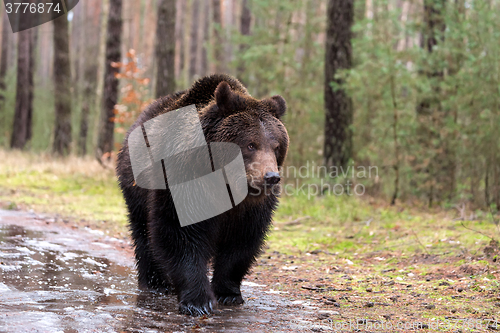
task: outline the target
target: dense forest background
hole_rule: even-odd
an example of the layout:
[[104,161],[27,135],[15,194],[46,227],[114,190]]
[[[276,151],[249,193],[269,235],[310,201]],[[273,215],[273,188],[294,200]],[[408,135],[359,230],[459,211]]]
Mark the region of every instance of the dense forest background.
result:
[[[63,155],[71,154],[92,155],[103,161],[114,156],[128,127],[143,108],[156,97],[189,87],[195,79],[211,73],[225,72],[239,78],[256,98],[279,94],[288,102],[288,113],[284,120],[292,140],[286,166],[338,166],[354,168],[376,166],[378,173],[369,177],[348,175],[327,181],[363,183],[367,194],[392,202],[423,202],[431,206],[464,203],[496,210],[500,204],[500,1],[496,0],[176,0],[83,0],[65,16],[32,29],[13,34],[3,8],[2,20],[0,74],[0,146]],[[318,183],[323,175],[315,175],[300,182]]]

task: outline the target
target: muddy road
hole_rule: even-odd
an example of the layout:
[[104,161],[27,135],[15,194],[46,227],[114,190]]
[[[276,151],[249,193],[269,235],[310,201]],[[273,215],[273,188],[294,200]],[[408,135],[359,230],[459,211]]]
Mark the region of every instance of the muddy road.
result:
[[0,332],[203,332],[307,332],[312,328],[308,319],[314,314],[315,308],[301,305],[299,312],[296,305],[273,293],[268,287],[251,282],[245,282],[243,288],[245,304],[239,307],[219,307],[211,317],[192,318],[178,314],[176,296],[142,292],[137,289],[133,257],[128,241],[105,236],[102,232],[55,224],[49,219],[28,213],[0,210]]

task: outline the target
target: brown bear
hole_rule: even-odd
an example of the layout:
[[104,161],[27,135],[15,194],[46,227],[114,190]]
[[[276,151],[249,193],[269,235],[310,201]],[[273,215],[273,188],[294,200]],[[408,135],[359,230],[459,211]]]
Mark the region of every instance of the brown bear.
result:
[[[216,302],[225,305],[243,304],[240,288],[241,282],[260,253],[278,202],[280,176],[279,169],[283,164],[289,144],[289,137],[281,119],[286,110],[285,100],[279,95],[260,100],[253,98],[238,80],[227,75],[216,74],[199,79],[188,89],[156,100],[143,111],[128,132],[119,155],[116,169],[119,182],[126,202],[137,263],[139,289],[171,290],[177,293],[180,313],[192,315],[202,315],[211,313]],[[181,227],[169,189],[163,190],[148,190],[135,185],[130,159],[127,137],[134,128],[157,116],[192,104],[196,107],[204,134],[207,142],[228,142],[236,144],[240,147],[245,167],[248,186],[248,195],[241,203],[222,214],[195,224]],[[208,263],[214,268],[211,284],[207,277]]]

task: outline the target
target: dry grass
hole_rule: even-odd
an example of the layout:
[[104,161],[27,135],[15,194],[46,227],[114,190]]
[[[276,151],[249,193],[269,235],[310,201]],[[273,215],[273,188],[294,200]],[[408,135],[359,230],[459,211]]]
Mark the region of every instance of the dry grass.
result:
[[46,213],[62,220],[68,220],[82,224],[120,234],[126,234],[126,215],[123,200],[112,168],[105,169],[96,161],[88,157],[83,158],[75,156],[56,158],[47,154],[37,154],[25,152],[0,150],[0,202],[4,208],[29,210],[31,209],[38,213]]
[[17,151],[8,151],[0,149],[0,172],[19,172],[25,170],[35,170],[42,173],[51,173],[62,176],[81,175],[103,180],[114,176],[114,170],[111,168],[104,169],[95,159],[88,156],[84,157],[80,157],[72,155],[64,158],[56,158],[52,155],[45,153],[36,153]]
[[[423,208],[404,205],[393,207],[374,201],[345,196],[327,196],[313,197],[297,194],[283,197],[275,217],[274,231],[268,236],[271,249],[284,253],[300,253],[317,250],[336,252],[352,259],[354,253],[365,254],[383,252],[404,253],[408,255],[423,253],[435,255],[457,255],[465,252],[480,253],[490,240],[487,236],[499,238],[498,226],[493,223],[499,219],[486,212],[469,212],[460,216],[455,209],[430,211]],[[55,159],[52,155],[0,150],[0,206],[58,215],[59,218],[126,235],[126,211],[122,196],[117,184],[113,168],[103,168],[94,158],[73,156]],[[463,217],[465,221],[456,221],[457,217]],[[474,230],[465,229],[461,223]],[[467,221],[468,216],[475,217]]]

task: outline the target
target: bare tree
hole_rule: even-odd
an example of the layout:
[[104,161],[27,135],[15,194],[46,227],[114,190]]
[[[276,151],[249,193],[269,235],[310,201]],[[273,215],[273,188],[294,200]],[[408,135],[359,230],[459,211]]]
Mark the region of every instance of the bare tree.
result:
[[71,22],[71,26],[76,28],[70,29],[70,36],[71,40],[70,49],[70,54],[72,73],[72,77],[73,97],[75,101],[79,100],[81,93],[81,86],[83,74],[83,65],[86,58],[80,56],[84,51],[84,43],[86,42],[84,33],[85,27],[88,23],[84,21],[85,19],[84,7],[83,3],[74,8],[72,11],[73,15]]
[[183,57],[182,64],[180,80],[182,86],[187,86],[190,82],[189,74],[190,54],[190,46],[191,30],[191,26],[192,14],[191,16],[192,1],[185,1],[185,3],[182,14],[179,18],[181,20],[183,45],[182,56]]
[[[146,0],[143,17],[143,25],[142,31],[143,31],[140,35],[140,43],[141,45],[140,50],[143,50],[143,54],[144,64],[147,64],[146,68],[145,77],[153,77],[156,70],[155,66],[151,66],[150,64],[154,64],[156,60],[154,55],[155,51],[155,46],[156,34],[151,32],[155,31],[157,23],[157,1],[151,0]],[[184,3],[185,0],[177,0],[180,2]]]
[[198,52],[197,52],[199,44],[198,43],[199,19],[199,14],[200,0],[192,0],[191,13],[191,25],[190,36],[189,67],[189,80],[192,81],[196,74],[197,70],[197,58]]
[[349,69],[352,65],[352,49],[351,42],[352,34],[351,29],[353,22],[354,11],[353,0],[329,0],[327,10],[326,52],[325,57],[325,91],[324,95],[326,112],[325,125],[324,159],[326,165],[341,166],[346,166],[352,154],[352,131],[350,127],[352,123],[352,101],[341,86],[343,81],[335,77],[339,70],[344,69]]
[[5,81],[8,65],[8,51],[10,31],[9,20],[5,10],[2,17],[2,35],[0,59],[0,122],[2,126],[0,135],[3,136],[5,130],[7,118],[6,119],[5,100],[5,94],[6,86]]
[[176,14],[175,37],[176,41],[175,64],[175,75],[176,79],[181,80],[182,73],[184,66],[184,45],[185,41],[184,34],[184,24],[183,16],[186,9],[186,2],[182,0],[176,0]]
[[228,71],[228,66],[226,65],[233,60],[233,46],[231,42],[232,30],[234,26],[234,18],[235,14],[234,10],[237,6],[236,7],[233,0],[223,0],[222,15],[223,19],[223,38],[222,55],[224,59],[225,70]]
[[[241,35],[246,36],[250,35],[251,16],[251,12],[248,4],[248,0],[243,0],[242,5],[240,23],[240,31]],[[242,79],[241,77],[245,71],[244,63],[241,60],[238,69],[238,78]],[[247,43],[242,43],[239,47],[242,54],[248,47]]]
[[250,35],[251,16],[251,12],[249,7],[248,0],[243,0],[242,3],[241,15],[240,24],[240,31],[242,35]]
[[157,71],[155,96],[158,98],[175,92],[175,48],[176,4],[176,0],[159,0],[158,5],[158,12],[156,38],[156,47],[155,54],[157,65]]
[[104,81],[103,101],[99,131],[99,136],[97,150],[97,158],[101,160],[102,154],[109,153],[113,150],[114,140],[114,110],[118,100],[118,80],[115,75],[120,70],[112,64],[121,61],[121,45],[122,23],[122,0],[111,0],[110,3],[108,20],[107,25],[106,58]]
[[18,47],[16,101],[12,135],[11,136],[11,148],[23,149],[32,136],[33,91],[34,87],[33,81],[34,63],[33,53],[35,38],[35,27],[18,33]]
[[200,53],[199,70],[199,74],[203,76],[208,74],[208,61],[207,44],[209,43],[210,31],[210,0],[202,0],[203,4],[202,15],[202,23],[200,41],[201,52]]
[[[8,49],[7,64],[7,68],[11,68],[15,66],[16,66],[17,60],[17,51],[18,39],[19,33],[14,33],[16,34],[11,33],[10,36],[8,43],[9,43]],[[11,29],[10,27],[8,28]]]
[[3,94],[6,88],[5,83],[5,77],[7,72],[8,64],[8,49],[9,43],[10,29],[9,20],[6,12],[4,10],[2,20],[2,36],[1,47],[0,70],[0,100],[3,104],[5,98]]
[[[83,156],[87,154],[87,141],[89,125],[89,119],[91,111],[94,107],[95,103],[98,67],[99,39],[87,39],[83,45],[84,58],[83,61],[83,93],[79,134],[78,139],[78,154]],[[99,4],[97,0],[91,0],[89,6],[89,1],[81,3],[83,14],[83,18],[86,23],[80,27],[86,35],[99,36],[100,32],[100,21],[95,9]]]
[[212,0],[213,18],[213,38],[212,42],[213,48],[213,56],[215,65],[215,69],[216,73],[220,73],[224,72],[224,62],[221,32],[222,34],[221,4],[220,0]]
[[441,65],[442,61],[437,61],[442,55],[436,51],[436,46],[444,42],[444,34],[446,27],[444,15],[446,0],[424,0],[423,30],[421,36],[421,47],[427,51],[427,55],[422,66],[423,73],[427,76],[432,87],[431,94],[422,94],[416,110],[419,123],[418,128],[418,140],[424,151],[431,154],[430,162],[423,171],[429,179],[426,183],[430,184],[428,190],[429,206],[432,206],[434,200],[440,201],[451,198],[454,188],[455,163],[448,139],[440,132],[449,115],[447,110],[443,109],[440,98],[441,83],[444,78],[444,69]]
[[87,154],[87,142],[89,122],[89,118],[91,107],[93,103],[95,96],[94,88],[97,78],[97,64],[85,64],[85,67],[83,81],[83,96],[81,114],[79,133],[78,142],[78,154],[83,156]]
[[66,155],[70,153],[71,139],[71,71],[70,62],[69,39],[69,29],[68,25],[67,14],[66,14],[54,20],[54,67],[55,111],[55,127],[53,147],[54,153],[61,155]]
[[101,9],[99,15],[95,15],[96,19],[99,16],[100,31],[98,45],[98,55],[96,59],[97,63],[97,82],[95,90],[94,116],[93,119],[92,144],[95,151],[98,144],[101,122],[101,117],[103,101],[104,80],[105,76],[104,74],[106,69],[106,54],[107,26],[109,15],[110,0],[101,0]]

